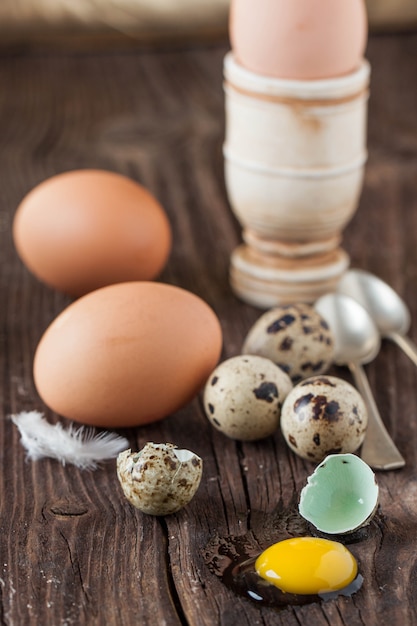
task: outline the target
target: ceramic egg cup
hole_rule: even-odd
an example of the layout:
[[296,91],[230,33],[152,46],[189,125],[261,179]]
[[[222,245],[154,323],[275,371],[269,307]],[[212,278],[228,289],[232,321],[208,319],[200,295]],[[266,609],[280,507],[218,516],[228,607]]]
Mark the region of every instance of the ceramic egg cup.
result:
[[349,256],[340,246],[343,230],[357,210],[363,183],[364,168],[367,157],[366,144],[367,107],[370,66],[365,59],[355,71],[336,78],[315,80],[289,80],[261,76],[242,67],[230,51],[224,59],[226,126],[224,148],[225,182],[231,208],[243,228],[243,244],[233,251],[231,258],[230,279],[233,290],[242,299],[256,306],[267,308],[286,303],[313,301],[322,294],[333,290],[349,264]]

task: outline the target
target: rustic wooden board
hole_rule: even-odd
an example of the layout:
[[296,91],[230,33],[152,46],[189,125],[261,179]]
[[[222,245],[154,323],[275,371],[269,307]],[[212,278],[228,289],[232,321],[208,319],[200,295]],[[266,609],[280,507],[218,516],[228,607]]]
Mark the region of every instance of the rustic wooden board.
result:
[[[3,52],[0,58],[0,413],[0,624],[7,626],[134,625],[252,626],[256,624],[300,626],[398,624],[417,624],[417,415],[416,368],[392,345],[385,344],[377,360],[366,368],[383,417],[408,463],[404,470],[378,474],[381,491],[381,510],[360,542],[352,548],[360,561],[365,585],[355,596],[303,607],[290,607],[279,613],[256,605],[230,592],[205,565],[205,547],[217,537],[249,535],[261,544],[273,539],[280,522],[273,514],[279,504],[288,509],[313,467],[292,455],[279,434],[260,443],[244,444],[232,442],[213,430],[204,416],[200,397],[164,422],[126,432],[133,449],[139,449],[147,441],[169,441],[196,451],[204,460],[204,478],[195,499],[185,510],[165,518],[146,517],[131,507],[121,494],[112,461],[96,472],[83,472],[50,460],[26,462],[17,431],[7,417],[22,410],[42,409],[50,420],[58,419],[42,405],[32,381],[32,359],[38,340],[50,321],[69,303],[69,299],[39,283],[18,261],[11,239],[12,214],[23,195],[41,180],[64,170],[83,167],[108,168],[131,176],[153,190],[168,212],[174,232],[174,249],[161,280],[182,286],[200,295],[215,309],[221,321],[225,338],[223,358],[238,354],[246,332],[261,312],[235,299],[228,284],[229,253],[240,240],[240,227],[229,210],[223,181],[222,144],[224,129],[222,62],[227,43],[208,47],[145,51],[131,49],[83,52]],[[367,54],[373,68],[369,121],[369,159],[360,209],[346,231],[345,244],[354,264],[379,274],[405,297],[415,320],[417,311],[417,35],[372,37]],[[410,332],[417,341],[417,323]]]

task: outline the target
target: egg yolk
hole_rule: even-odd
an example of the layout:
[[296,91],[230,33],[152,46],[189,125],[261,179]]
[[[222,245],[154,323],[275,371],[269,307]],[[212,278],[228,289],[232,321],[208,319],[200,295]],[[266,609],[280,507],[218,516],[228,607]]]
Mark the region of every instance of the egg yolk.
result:
[[284,592],[299,594],[313,594],[326,593],[342,589],[351,583],[357,575],[357,564],[355,558],[341,543],[330,540],[310,537],[299,537],[281,541],[267,548],[256,560],[255,567],[258,575]]

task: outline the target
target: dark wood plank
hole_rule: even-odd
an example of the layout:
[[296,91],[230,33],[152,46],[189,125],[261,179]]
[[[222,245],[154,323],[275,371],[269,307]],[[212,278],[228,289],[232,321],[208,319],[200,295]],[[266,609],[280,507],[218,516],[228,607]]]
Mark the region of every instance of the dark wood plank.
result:
[[[205,547],[217,537],[250,535],[261,544],[274,538],[278,502],[288,509],[313,468],[289,452],[279,435],[255,444],[238,444],[213,431],[203,413],[200,398],[161,423],[127,431],[132,447],[138,449],[147,441],[171,441],[195,451],[205,459],[204,478],[194,501],[178,514],[160,519],[145,516],[131,507],[121,494],[112,461],[96,472],[84,472],[47,460],[27,464],[17,433],[7,416],[20,410],[44,409],[32,382],[32,361],[36,344],[47,325],[70,301],[37,282],[18,261],[10,236],[14,210],[25,193],[43,179],[63,170],[81,167],[103,167],[130,175],[151,189],[166,208],[174,231],[174,249],[161,280],[182,286],[202,296],[219,314],[225,337],[223,359],[239,353],[244,335],[261,312],[235,299],[228,284],[229,253],[240,240],[240,228],[229,209],[224,186],[221,146],[224,134],[222,62],[228,44],[170,50],[109,50],[105,52],[58,52],[4,53],[0,58],[0,239],[0,438],[0,624],[50,626],[77,624],[102,625],[271,625],[310,626],[395,623],[416,624],[417,543],[415,539],[417,512],[417,423],[416,374],[414,366],[392,345],[384,344],[379,358],[366,368],[382,414],[408,462],[404,470],[378,475],[381,488],[381,511],[362,541],[354,545],[365,579],[364,588],[354,597],[303,607],[291,607],[280,613],[259,607],[229,591],[205,565]],[[405,297],[415,320],[417,315],[417,92],[416,81],[417,35],[372,37],[367,52],[373,68],[369,121],[369,161],[359,210],[346,231],[344,244],[354,264],[378,273]],[[417,341],[417,326],[414,322],[410,333]],[[51,421],[57,417],[45,410]]]

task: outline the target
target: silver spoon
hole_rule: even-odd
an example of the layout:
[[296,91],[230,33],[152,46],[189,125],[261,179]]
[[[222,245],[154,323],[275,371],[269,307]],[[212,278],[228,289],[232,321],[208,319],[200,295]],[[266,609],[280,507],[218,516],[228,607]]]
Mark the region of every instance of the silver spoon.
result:
[[351,296],[367,310],[373,319],[382,337],[390,339],[398,345],[417,366],[417,346],[406,335],[410,326],[410,314],[404,302],[390,286],[374,275],[362,270],[355,269],[347,272],[340,281],[337,288],[338,292]]
[[365,373],[362,365],[371,361],[377,356],[380,346],[380,336],[377,328],[367,311],[351,297],[337,293],[333,293],[320,297],[315,304],[315,308],[328,323],[334,335],[335,340],[334,361],[337,365],[347,365],[351,372],[356,385],[364,400],[368,411],[368,422],[367,433],[361,449],[361,457],[369,465],[375,469],[388,470],[399,468],[405,465],[404,459],[396,447],[387,431],[381,418]]

